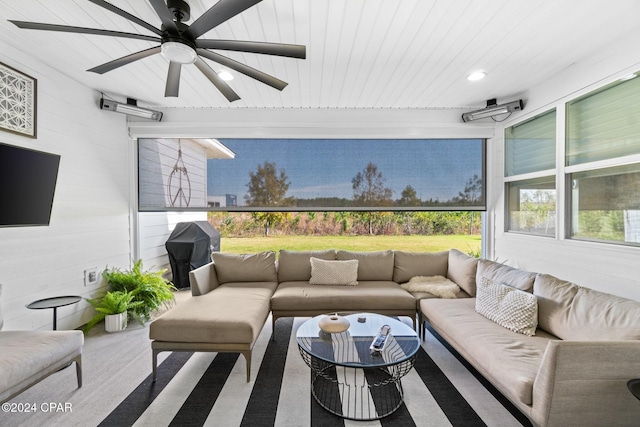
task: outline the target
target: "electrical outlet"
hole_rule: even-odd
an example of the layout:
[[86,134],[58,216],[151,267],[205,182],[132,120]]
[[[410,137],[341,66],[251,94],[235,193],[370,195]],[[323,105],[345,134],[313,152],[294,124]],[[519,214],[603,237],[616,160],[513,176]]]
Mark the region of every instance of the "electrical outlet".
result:
[[85,286],[95,285],[98,281],[98,272],[97,267],[93,267],[95,268],[86,269],[84,272],[84,280]]

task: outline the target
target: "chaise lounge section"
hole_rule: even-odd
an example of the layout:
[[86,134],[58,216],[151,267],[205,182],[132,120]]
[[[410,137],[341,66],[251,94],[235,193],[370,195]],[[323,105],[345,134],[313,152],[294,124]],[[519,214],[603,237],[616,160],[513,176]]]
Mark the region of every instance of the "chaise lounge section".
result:
[[264,252],[257,254],[237,255],[213,253],[213,262],[190,272],[190,277],[192,297],[178,305],[150,323],[149,337],[152,341],[153,378],[154,382],[157,375],[157,356],[162,351],[229,352],[242,353],[246,361],[247,382],[250,381],[252,348],[270,313],[270,299],[278,284],[274,252]]

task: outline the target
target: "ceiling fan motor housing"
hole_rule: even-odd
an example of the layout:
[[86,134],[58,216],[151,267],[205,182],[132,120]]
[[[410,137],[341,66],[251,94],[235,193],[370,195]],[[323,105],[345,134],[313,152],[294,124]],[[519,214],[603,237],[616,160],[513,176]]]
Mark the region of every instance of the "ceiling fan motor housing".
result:
[[190,20],[190,7],[186,1],[182,0],[167,0],[167,7],[177,22],[184,22]]

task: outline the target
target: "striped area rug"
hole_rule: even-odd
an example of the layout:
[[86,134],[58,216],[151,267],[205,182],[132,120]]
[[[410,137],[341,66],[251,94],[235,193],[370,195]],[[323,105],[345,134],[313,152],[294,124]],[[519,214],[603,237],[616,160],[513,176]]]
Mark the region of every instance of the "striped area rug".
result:
[[[503,427],[529,425],[525,417],[430,332],[418,353],[414,369],[401,380],[405,395],[405,402],[394,414],[377,421],[355,421],[345,420],[326,411],[313,398],[310,390],[311,372],[300,356],[295,339],[296,330],[307,318],[278,319],[275,334],[275,340],[271,340],[271,321],[267,322],[254,348],[251,381],[247,384],[244,358],[237,354],[223,353],[198,353],[180,352],[168,353],[159,367],[157,381],[153,383],[150,375],[102,421],[101,426],[294,426],[449,426],[498,426]],[[409,323],[410,319],[400,319]]]

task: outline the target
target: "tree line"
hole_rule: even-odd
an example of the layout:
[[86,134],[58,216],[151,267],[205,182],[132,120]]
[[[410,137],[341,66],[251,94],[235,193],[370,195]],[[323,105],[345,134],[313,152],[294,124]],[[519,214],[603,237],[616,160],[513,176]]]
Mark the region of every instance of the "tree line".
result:
[[[463,234],[476,235],[481,234],[481,212],[469,211],[385,211],[372,213],[348,211],[313,212],[269,212],[276,220],[267,234],[278,235],[457,235]],[[265,234],[263,212],[209,212],[209,222],[225,237],[249,237]]]
[[366,207],[406,207],[471,206],[476,205],[482,198],[482,180],[476,173],[470,178],[460,192],[449,200],[443,201],[433,199],[421,200],[416,191],[410,184],[402,190],[399,199],[393,199],[393,190],[385,185],[386,179],[373,162],[369,162],[363,170],[358,172],[351,180],[353,195],[351,199],[335,197],[319,197],[311,199],[295,198],[287,195],[291,183],[284,169],[278,169],[274,162],[265,161],[262,165],[258,165],[256,171],[249,172],[249,181],[246,185],[248,189],[245,198],[245,205],[251,207],[273,207],[277,206],[318,207],[326,206],[351,208]]
[[[356,225],[355,233],[360,234],[359,225],[363,226],[367,234],[376,234],[387,233],[396,234],[409,230],[419,229],[423,231],[417,234],[424,234],[425,229],[433,229],[432,225],[425,227],[423,217],[446,217],[446,212],[439,215],[417,212],[384,212],[384,208],[436,206],[475,206],[482,198],[482,179],[475,174],[467,182],[464,188],[454,197],[447,201],[442,202],[435,200],[422,201],[413,187],[408,184],[402,191],[399,199],[393,200],[393,190],[386,186],[383,174],[373,162],[369,162],[363,170],[358,172],[351,180],[353,195],[352,199],[333,197],[329,198],[297,199],[287,195],[291,183],[284,169],[278,169],[274,162],[265,161],[262,165],[258,165],[256,170],[249,173],[248,191],[245,197],[245,205],[249,207],[313,207],[330,206],[334,208],[375,208],[381,211],[351,211],[337,214],[337,222],[342,224],[341,232],[345,233]],[[263,225],[265,235],[269,235],[272,226],[285,224],[291,217],[298,218],[289,212],[268,212],[251,212],[253,220]],[[446,226],[436,226],[438,234],[452,234],[446,231],[456,227]],[[352,218],[351,226],[347,227],[346,217]],[[433,219],[432,223],[449,223],[446,221]],[[469,229],[475,228],[471,219]]]

